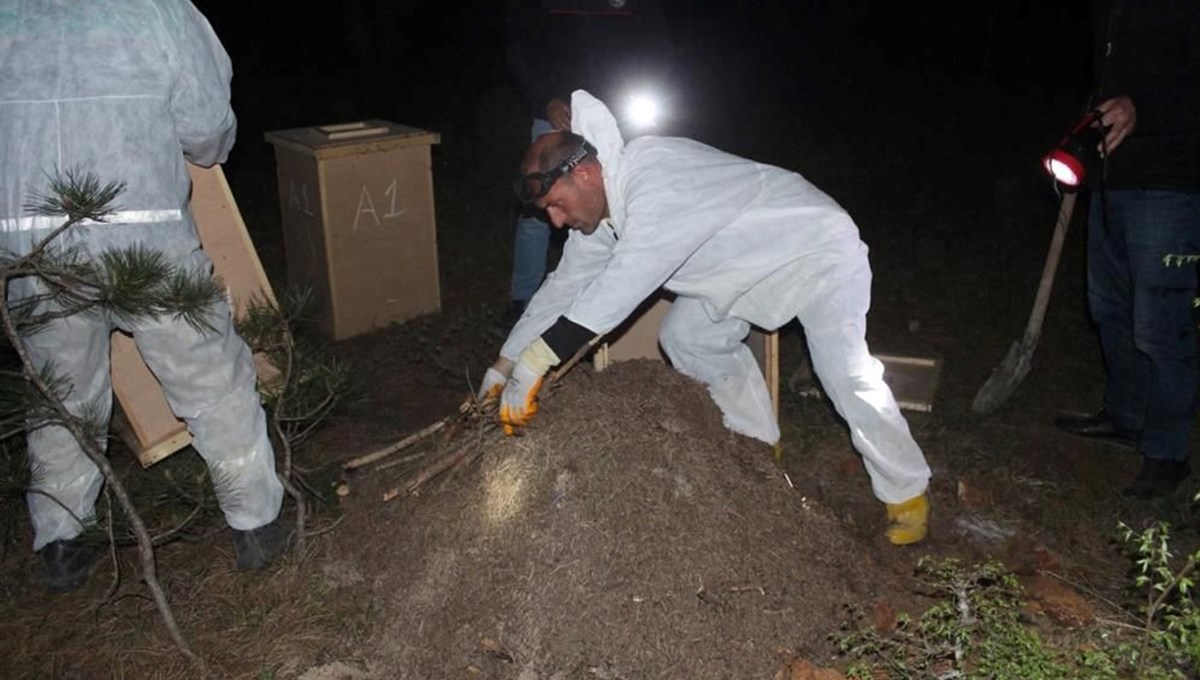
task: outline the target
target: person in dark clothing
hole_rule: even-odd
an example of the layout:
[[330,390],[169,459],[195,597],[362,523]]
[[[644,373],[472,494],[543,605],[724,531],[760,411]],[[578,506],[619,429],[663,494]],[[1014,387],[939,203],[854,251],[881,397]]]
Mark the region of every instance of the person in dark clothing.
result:
[[[673,60],[673,45],[668,32],[666,18],[659,0],[510,0],[508,11],[507,64],[532,118],[531,139],[555,130],[570,130],[570,92],[583,88],[610,102],[623,102],[647,90],[664,97],[670,84],[668,78]],[[510,322],[518,318],[544,278],[551,229],[541,214],[525,207],[517,221],[513,257]],[[627,138],[634,131],[625,129]]]
[[1104,134],[1094,168],[1089,168],[1088,303],[1099,334],[1108,377],[1101,410],[1092,416],[1057,418],[1056,425],[1073,434],[1135,445],[1142,456],[1142,468],[1122,496],[1142,500],[1170,495],[1188,475],[1198,382],[1197,353],[1192,308],[1197,292],[1197,271],[1189,256],[1200,254],[1200,3],[1147,0],[1111,0],[1093,5],[1095,45],[1095,84],[1090,106],[1099,113]]

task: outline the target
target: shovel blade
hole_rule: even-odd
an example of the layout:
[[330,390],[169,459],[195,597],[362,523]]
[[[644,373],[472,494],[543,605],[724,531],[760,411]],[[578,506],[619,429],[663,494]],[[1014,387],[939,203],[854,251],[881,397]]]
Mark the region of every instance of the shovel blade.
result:
[[977,393],[972,404],[972,411],[985,415],[994,411],[1010,397],[1030,371],[1031,365],[1030,361],[1037,342],[1030,343],[1019,341],[1013,343],[1005,357]]

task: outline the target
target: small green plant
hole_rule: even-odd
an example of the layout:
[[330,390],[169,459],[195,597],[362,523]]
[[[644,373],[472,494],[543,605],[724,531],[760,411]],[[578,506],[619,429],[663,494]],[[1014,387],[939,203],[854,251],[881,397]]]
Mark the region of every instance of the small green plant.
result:
[[1159,522],[1139,533],[1122,522],[1119,527],[1122,538],[1131,549],[1136,564],[1135,585],[1144,600],[1139,610],[1141,633],[1137,646],[1126,650],[1127,660],[1145,675],[1168,673],[1160,677],[1186,677],[1182,672],[1176,673],[1174,669],[1200,670],[1200,609],[1194,600],[1194,579],[1200,563],[1200,549],[1179,559],[1173,554],[1169,524]]
[[917,618],[901,614],[893,631],[880,631],[862,625],[861,613],[834,638],[840,651],[852,661],[845,675],[855,680],[891,680],[1002,679],[1109,680],[1132,678],[1139,680],[1183,680],[1200,676],[1200,609],[1194,599],[1195,576],[1200,566],[1200,550],[1181,556],[1174,555],[1169,525],[1160,523],[1139,532],[1122,523],[1118,530],[1134,562],[1133,586],[1141,605],[1128,613],[1130,622],[1103,621],[1083,632],[1083,643],[1075,633],[1047,642],[1020,620],[1024,593],[1014,576],[997,563],[968,566],[950,558],[936,563],[925,558],[918,565],[918,574],[940,599]]
[[1104,679],[1113,678],[1135,678],[1139,680],[1183,680],[1196,677],[1200,669],[1200,609],[1196,605],[1193,594],[1194,578],[1200,559],[1200,550],[1178,558],[1173,551],[1169,524],[1159,522],[1140,532],[1123,523],[1118,524],[1118,533],[1134,562],[1133,590],[1140,602],[1135,610],[1127,612],[1130,623],[1114,622],[1097,629],[1098,640],[1075,658],[1077,672],[1071,677]]
[[1004,679],[1057,679],[1069,677],[1060,662],[1047,649],[1036,633],[1021,623],[1022,589],[1014,576],[997,563],[967,566],[952,558],[937,562],[926,559],[918,563],[918,574],[942,598],[917,618],[901,615],[893,632],[880,632],[870,628],[861,628],[844,633],[837,640],[840,651],[857,661],[846,672],[851,679],[868,680],[875,678],[874,669],[883,669],[891,680],[915,680],[955,678]]

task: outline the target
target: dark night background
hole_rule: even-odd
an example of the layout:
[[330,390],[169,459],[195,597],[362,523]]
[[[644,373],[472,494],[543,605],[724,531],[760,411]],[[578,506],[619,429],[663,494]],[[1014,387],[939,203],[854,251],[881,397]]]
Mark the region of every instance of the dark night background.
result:
[[[870,246],[877,279],[903,296],[891,301],[876,291],[875,317],[889,306],[901,315],[916,307],[935,315],[947,289],[969,287],[1018,327],[1027,307],[1058,199],[1038,160],[1080,112],[1090,75],[1088,8],[1084,0],[1045,2],[1010,0],[941,6],[874,2],[792,3],[779,0],[732,3],[665,1],[676,57],[672,133],[690,136],[731,152],[800,172],[848,208]],[[284,275],[273,152],[262,136],[268,130],[379,118],[439,132],[433,163],[444,309],[462,303],[505,304],[515,202],[508,187],[527,139],[529,118],[505,66],[504,3],[388,2],[375,0],[297,5],[257,15],[241,3],[198,0],[234,60],[233,96],[240,136],[225,169],[268,274],[279,285]],[[947,258],[983,258],[985,267],[1015,274],[995,281],[978,280],[979,266],[948,267]]]
[[[793,141],[807,130],[838,133],[830,140],[859,162],[870,162],[872,151],[858,139],[950,134],[970,153],[1008,150],[1027,140],[1040,148],[1066,127],[1085,94],[1088,65],[1086,2],[1012,0],[944,5],[876,2],[796,3],[774,0],[728,3],[667,1],[667,9],[678,58],[675,76],[686,99],[675,113],[687,115],[676,131],[736,152],[755,153],[764,139],[780,134]],[[228,168],[231,173],[263,152],[262,131],[375,117],[439,131],[446,143],[477,142],[489,149],[504,148],[525,133],[525,123],[504,63],[504,3],[392,2],[365,0],[290,5],[256,16],[244,3],[197,1],[214,26],[234,62],[234,105],[241,122],[241,139]],[[800,158],[768,158],[756,157],[812,173]],[[761,145],[767,154],[788,150],[777,141]]]

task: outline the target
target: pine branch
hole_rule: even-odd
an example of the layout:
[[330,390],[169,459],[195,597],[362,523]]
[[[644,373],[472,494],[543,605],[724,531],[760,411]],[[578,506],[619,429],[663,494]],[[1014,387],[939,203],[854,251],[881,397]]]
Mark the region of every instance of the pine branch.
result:
[[[153,549],[146,527],[125,488],[116,475],[108,460],[80,420],[71,414],[56,396],[51,386],[43,379],[22,345],[6,305],[0,304],[0,319],[3,323],[5,333],[13,344],[28,379],[47,400],[58,417],[75,438],[85,454],[101,471],[137,534],[144,578],[168,630],[178,649],[202,669],[206,670],[207,665],[192,649],[180,630],[162,584],[158,579]],[[0,281],[0,299],[7,299],[8,280],[4,279]]]
[[303,551],[306,537],[306,506],[304,490],[309,489],[294,467],[294,447],[308,436],[335,408],[346,388],[348,372],[322,346],[297,340],[290,328],[301,317],[310,297],[310,292],[290,290],[284,295],[281,303],[257,298],[251,300],[238,323],[239,332],[256,352],[265,353],[281,373],[270,386],[260,386],[270,414],[270,426],[282,463],[281,482],[297,504],[297,551]]
[[25,205],[27,211],[37,215],[67,218],[65,222],[40,241],[28,254],[18,258],[17,263],[37,260],[58,236],[75,225],[86,220],[102,221],[115,210],[112,203],[126,188],[123,182],[112,182],[101,187],[99,178],[94,174],[78,168],[68,168],[48,175],[50,192],[45,194],[35,192],[31,202]]
[[214,303],[222,298],[221,285],[207,273],[190,271],[171,265],[162,253],[138,244],[130,247],[105,251],[97,263],[84,259],[74,250],[61,253],[43,252],[38,259],[14,263],[8,278],[19,275],[36,277],[46,292],[12,303],[16,327],[25,334],[45,324],[99,307],[123,321],[130,322],[140,318],[171,315],[199,332],[210,332],[213,327],[209,317]]
[[[76,169],[68,169],[49,176],[50,193],[36,196],[26,209],[37,215],[67,217],[62,224],[36,243],[29,253],[13,258],[7,252],[0,273],[0,318],[4,333],[17,356],[25,379],[41,397],[34,409],[46,409],[45,423],[53,422],[69,431],[84,453],[101,472],[107,482],[106,493],[115,496],[137,537],[144,578],[167,629],[178,649],[207,675],[207,664],[192,649],[180,630],[164,589],[157,576],[153,546],[145,525],[122,482],[115,473],[101,446],[104,434],[95,407],[89,408],[80,416],[70,413],[62,399],[62,384],[52,378],[52,366],[36,367],[21,340],[21,323],[38,318],[48,320],[53,317],[38,314],[31,304],[15,304],[17,314],[8,304],[10,280],[19,276],[36,276],[48,286],[48,295],[34,302],[63,302],[60,313],[84,310],[94,297],[111,303],[104,295],[104,282],[121,281],[120,257],[108,259],[103,274],[117,274],[116,278],[99,276],[94,284],[89,278],[100,273],[92,263],[80,259],[76,250],[53,252],[49,246],[63,232],[85,221],[102,221],[113,212],[112,202],[124,189],[124,183],[114,182],[102,185],[96,175]],[[153,256],[136,258],[140,264],[153,264]],[[113,309],[130,310],[119,302]],[[133,308],[140,302],[134,294]]]
[[[51,386],[43,379],[22,345],[6,305],[0,304],[0,319],[3,323],[5,333],[13,344],[28,379],[47,400],[58,417],[75,438],[85,454],[101,471],[137,534],[144,578],[168,630],[178,649],[205,672],[208,666],[192,649],[180,630],[164,589],[158,578],[153,549],[146,527],[125,488],[116,475],[108,460],[80,420],[71,414],[56,396]],[[8,280],[4,279],[0,281],[0,299],[7,299]]]
[[48,175],[50,192],[43,194],[35,193],[32,202],[25,205],[26,210],[35,214],[49,216],[66,216],[69,223],[76,223],[88,219],[101,221],[114,210],[111,204],[124,190],[125,186],[123,182],[110,182],[102,187],[99,178],[93,173],[77,168],[68,168]]
[[163,308],[170,311],[175,318],[182,321],[198,332],[211,332],[214,328],[209,318],[212,313],[213,304],[223,296],[223,290],[219,282],[213,277],[178,269],[168,278],[165,299],[162,304]]
[[277,475],[285,489],[296,503],[296,548],[298,553],[303,554],[305,543],[305,524],[306,516],[305,499],[302,492],[292,483],[293,472],[292,467],[292,452],[291,443],[285,433],[280,419],[282,412],[286,407],[295,361],[295,344],[286,320],[282,314],[278,314],[277,320],[280,325],[279,334],[282,342],[284,355],[284,364],[281,371],[280,383],[282,387],[277,395],[271,417],[271,426],[282,449],[284,462],[283,471]]
[[171,266],[161,252],[138,245],[129,248],[107,251],[101,256],[100,285],[95,301],[120,319],[132,320],[137,318],[170,315],[186,324],[198,332],[211,332],[214,328],[209,318],[214,303],[221,299],[222,291],[219,283],[206,273],[193,271]]
[[106,279],[105,272],[99,264],[85,257],[78,248],[71,248],[63,252],[47,251],[41,257],[28,263],[28,267],[32,273],[47,290],[45,297],[51,302],[53,307],[64,308],[75,308],[95,305],[103,299],[102,288]]
[[[0,439],[6,439],[17,434],[34,430],[54,424],[56,420],[52,406],[26,377],[24,372],[0,371]],[[52,362],[42,367],[40,378],[47,385],[58,399],[64,399],[71,389],[64,380],[55,375]]]
[[109,541],[110,555],[113,562],[113,578],[104,599],[110,601],[119,589],[121,578],[121,567],[117,552],[117,544],[114,532],[114,519],[112,495],[110,488],[107,484],[104,490],[106,514],[106,524]]
[[119,318],[129,320],[144,316],[160,314],[166,306],[161,284],[173,273],[162,252],[150,250],[139,244],[129,248],[107,251],[100,256],[100,270],[95,273],[100,284],[94,299]]
[[75,514],[73,510],[52,494],[40,489],[30,487],[26,489],[26,493],[41,496],[51,501],[70,516],[76,523],[82,527],[87,527],[84,519]]

